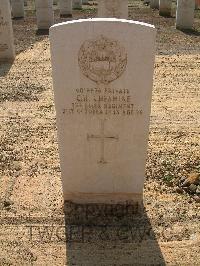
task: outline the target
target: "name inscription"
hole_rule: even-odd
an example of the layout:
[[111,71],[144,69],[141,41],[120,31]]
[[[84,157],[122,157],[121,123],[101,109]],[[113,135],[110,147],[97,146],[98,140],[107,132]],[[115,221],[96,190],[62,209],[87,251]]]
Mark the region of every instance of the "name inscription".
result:
[[74,101],[67,107],[63,110],[63,114],[70,115],[76,114],[85,115],[118,115],[125,116],[138,115],[142,115],[143,111],[140,107],[136,105],[133,98],[128,89],[124,89],[102,88],[81,88],[74,90]]

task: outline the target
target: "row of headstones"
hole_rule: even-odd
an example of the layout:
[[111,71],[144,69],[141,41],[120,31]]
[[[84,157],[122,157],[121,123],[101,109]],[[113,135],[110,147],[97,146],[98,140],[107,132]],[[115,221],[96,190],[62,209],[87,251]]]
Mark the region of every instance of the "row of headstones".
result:
[[[181,29],[192,29],[194,21],[194,11],[196,7],[197,9],[200,1],[198,0],[177,0],[176,19],[176,28]],[[172,0],[144,0],[144,4],[149,4],[152,9],[159,9],[159,14],[162,16],[170,17],[171,16],[172,6]]]
[[[38,29],[48,29],[54,23],[54,19],[53,4],[59,3],[60,13],[61,17],[72,17],[72,9],[81,9],[83,4],[88,4],[89,0],[59,0],[59,2],[54,0],[35,0],[36,13],[37,21],[37,25]],[[124,18],[128,18],[128,0],[122,0],[124,1],[118,0],[110,1],[102,0],[98,0],[98,17],[111,17]],[[13,18],[24,18],[24,0],[11,0],[11,4],[12,14]]]
[[[193,25],[195,4],[197,8],[199,0],[177,0],[176,25],[177,28],[184,29],[191,29]],[[54,21],[53,6],[53,0],[35,0],[36,8],[36,12],[38,29],[48,29],[52,25]],[[116,0],[116,5],[119,8],[116,10],[114,1],[109,2],[103,1],[99,1],[98,12],[98,17],[109,17],[128,18],[128,0],[121,1],[121,7],[119,2],[117,3],[120,0]],[[88,0],[59,0],[60,15],[68,17],[72,16],[72,9],[78,8],[82,8],[82,4],[88,4]],[[144,4],[150,4],[151,8],[159,9],[159,14],[165,16],[171,16],[172,0],[144,0]],[[12,14],[14,18],[20,17],[24,17],[24,0],[11,0]],[[107,14],[104,10],[108,10]]]
[[[38,29],[48,29],[54,23],[54,19],[53,4],[55,4],[58,2],[51,0],[35,0],[37,23]],[[60,11],[60,15],[63,16],[70,17],[72,14],[72,8],[77,9],[82,8],[82,4],[87,4],[89,0],[59,0]],[[14,18],[23,18],[25,14],[24,11],[24,0],[11,0],[11,4],[12,16]]]
[[[15,54],[14,50],[12,25],[11,18],[10,4],[8,0],[0,0],[0,32],[1,36],[0,47],[0,60],[5,59],[14,58]],[[98,2],[98,17],[105,17],[128,18],[128,0],[116,0],[112,1],[102,0]],[[177,0],[177,4],[176,27],[183,29],[188,29],[192,28],[194,17],[194,10],[195,0]],[[54,22],[53,4],[53,0],[35,0],[37,21],[38,29],[48,29]],[[169,14],[171,11],[171,6],[172,0],[150,0],[150,6],[153,8],[159,8],[161,14]],[[24,4],[23,0],[11,0],[12,8],[12,12],[15,12],[15,16],[24,16],[24,10],[23,8]],[[60,4],[61,11],[61,15],[70,15],[72,8],[72,0],[59,0]],[[82,3],[82,0],[73,0],[73,8],[79,8]]]

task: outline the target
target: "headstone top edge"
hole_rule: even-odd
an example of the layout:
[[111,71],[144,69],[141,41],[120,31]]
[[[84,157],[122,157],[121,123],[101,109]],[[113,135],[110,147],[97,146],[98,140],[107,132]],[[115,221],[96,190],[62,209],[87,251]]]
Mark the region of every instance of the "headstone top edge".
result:
[[62,27],[67,25],[80,23],[87,22],[119,22],[124,23],[137,25],[147,27],[150,29],[151,28],[152,30],[156,30],[155,26],[154,25],[142,22],[130,20],[125,19],[109,18],[94,18],[90,19],[85,19],[73,20],[56,24],[52,25],[50,28],[50,33],[52,30],[56,30],[58,27]]

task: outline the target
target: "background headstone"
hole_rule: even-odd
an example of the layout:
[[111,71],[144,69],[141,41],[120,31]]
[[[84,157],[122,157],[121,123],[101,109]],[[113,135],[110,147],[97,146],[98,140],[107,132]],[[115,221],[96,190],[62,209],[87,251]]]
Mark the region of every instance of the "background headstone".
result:
[[181,29],[193,29],[194,17],[195,1],[193,0],[177,0],[176,20],[176,28]]
[[35,2],[36,8],[37,26],[40,31],[40,29],[42,30],[49,29],[49,27],[53,25],[54,21],[53,3],[53,0],[36,0]]
[[150,3],[150,7],[153,9],[159,9],[159,0],[151,0]]
[[171,10],[172,4],[172,0],[159,0],[159,14],[162,16],[169,16],[167,17],[171,16]]
[[14,40],[13,36],[13,32],[11,16],[11,11],[10,2],[7,0],[0,0],[0,61],[5,61],[14,60],[15,56]]
[[72,17],[72,0],[59,0],[60,15],[66,17]]
[[141,201],[142,197],[145,171],[152,89],[156,30],[152,25],[127,20],[109,19],[88,19],[63,23],[50,28],[50,36],[56,111],[57,115],[58,136],[63,188],[65,200],[70,200],[80,202],[117,202],[129,200]]
[[98,0],[98,17],[105,18],[126,18],[124,19],[128,18],[128,0],[122,0],[124,1],[118,0],[109,0],[111,1],[103,0]]
[[195,9],[199,9],[200,5],[200,0],[195,0]]
[[73,0],[73,1],[72,5],[73,9],[82,9],[82,0]]
[[12,14],[13,18],[23,18],[24,16],[24,1],[22,0],[11,0],[11,2]]

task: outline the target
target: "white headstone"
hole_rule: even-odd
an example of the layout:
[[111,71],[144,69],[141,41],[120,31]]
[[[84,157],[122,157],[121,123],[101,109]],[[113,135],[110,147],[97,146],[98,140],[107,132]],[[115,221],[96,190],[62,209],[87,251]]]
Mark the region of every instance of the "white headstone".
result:
[[82,0],[73,0],[72,8],[73,7],[75,9],[82,9]]
[[54,21],[53,3],[53,0],[37,0],[35,1],[36,9],[37,25],[38,29],[49,29],[50,26],[53,25]]
[[11,2],[12,14],[13,18],[20,18],[24,17],[24,0],[11,0]]
[[177,0],[176,20],[176,28],[183,29],[192,29],[194,20],[194,16],[195,2],[194,0]]
[[71,17],[72,15],[72,0],[59,0],[60,14],[62,16]]
[[118,0],[98,0],[98,17],[103,18],[128,18],[128,0],[122,0],[124,1]]
[[50,36],[56,111],[63,189],[65,199],[80,202],[117,202],[129,200],[141,201],[142,197],[145,172],[145,167],[148,137],[154,63],[154,47],[156,31],[152,25],[127,20],[111,19],[92,19],[73,21],[55,25],[50,28]]
[[159,14],[162,16],[171,16],[171,10],[172,4],[172,0],[159,0]]
[[10,2],[7,0],[0,0],[0,61],[5,61],[14,60],[15,56],[14,40],[13,35],[13,30],[12,26],[11,13]]
[[159,9],[159,0],[150,0],[150,7],[153,9]]

